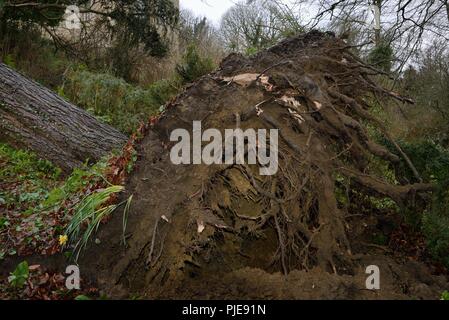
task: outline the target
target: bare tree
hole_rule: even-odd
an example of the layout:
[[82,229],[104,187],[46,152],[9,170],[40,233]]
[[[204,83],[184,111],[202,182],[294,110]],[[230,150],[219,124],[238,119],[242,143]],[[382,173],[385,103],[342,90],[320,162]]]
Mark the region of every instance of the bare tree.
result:
[[[449,40],[449,0],[375,0],[370,1],[360,0],[320,0],[317,12],[313,19],[309,22],[308,27],[327,26],[331,23],[335,25],[337,21],[344,24],[349,23],[363,31],[377,46],[386,42],[395,49],[398,60],[396,71],[401,71],[421,46],[430,43],[436,37]],[[379,15],[380,28],[375,28],[374,17],[372,10],[376,11]],[[317,1],[308,1],[312,4]]]
[[217,28],[213,25],[204,17],[199,17],[189,10],[184,9],[180,11],[179,34],[179,43],[180,51],[183,52],[190,45],[194,44],[200,52],[202,54],[211,58],[218,63],[223,57],[223,47],[221,43]]
[[233,51],[250,53],[275,44],[281,38],[304,30],[300,22],[299,15],[295,14],[294,7],[287,5],[281,1],[273,0],[254,0],[252,1],[240,1],[223,16],[221,23],[221,32],[225,46],[229,49]]

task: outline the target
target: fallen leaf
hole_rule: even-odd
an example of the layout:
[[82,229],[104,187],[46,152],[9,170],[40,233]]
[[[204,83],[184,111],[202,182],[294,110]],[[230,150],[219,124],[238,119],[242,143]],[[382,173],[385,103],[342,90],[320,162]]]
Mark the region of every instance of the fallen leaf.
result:
[[205,228],[205,225],[203,221],[201,220],[197,220],[197,224],[198,226],[197,231],[199,234],[203,232]]
[[29,271],[34,271],[40,268],[40,265],[32,265],[28,267]]

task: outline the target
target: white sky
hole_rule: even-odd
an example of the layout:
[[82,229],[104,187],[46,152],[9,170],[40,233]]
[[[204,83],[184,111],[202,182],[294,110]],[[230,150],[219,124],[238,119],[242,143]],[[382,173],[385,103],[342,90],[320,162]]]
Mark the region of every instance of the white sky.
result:
[[214,23],[214,24],[218,24],[222,15],[231,7],[238,1],[236,0],[180,0],[180,6],[190,10],[198,16],[204,16]]
[[[210,21],[217,26],[219,25],[222,15],[230,8],[234,5],[243,0],[180,0],[180,4],[181,8],[189,9],[191,11],[197,16],[202,17],[206,17]],[[310,16],[310,6],[303,6],[301,10],[301,16],[306,17]],[[282,0],[282,2],[294,8],[293,3],[295,3],[295,0]]]

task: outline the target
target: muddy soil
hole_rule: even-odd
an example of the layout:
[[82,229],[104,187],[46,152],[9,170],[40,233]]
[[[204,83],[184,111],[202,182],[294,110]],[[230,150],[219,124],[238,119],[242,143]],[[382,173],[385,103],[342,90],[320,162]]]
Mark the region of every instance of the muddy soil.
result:
[[[438,299],[443,291],[449,288],[446,276],[436,274],[430,265],[383,245],[372,244],[372,232],[385,232],[378,222],[391,213],[366,212],[364,202],[352,198],[351,207],[343,206],[337,194],[342,182],[351,189],[368,196],[393,199],[401,209],[408,205],[411,196],[425,200],[433,186],[422,183],[399,185],[392,184],[370,172],[370,161],[376,158],[394,165],[407,156],[399,149],[394,154],[370,140],[362,124],[368,122],[379,129],[387,138],[391,138],[378,121],[370,116],[367,96],[376,96],[380,99],[407,99],[379,87],[371,78],[381,72],[364,64],[350,53],[346,44],[329,33],[312,32],[286,40],[250,58],[234,54],[225,59],[217,71],[198,80],[167,105],[166,110],[153,126],[139,148],[139,158],[134,171],[127,181],[125,197],[133,196],[126,229],[126,246],[122,240],[123,216],[117,212],[96,236],[99,240],[85,251],[79,262],[83,277],[96,283],[103,292],[112,298],[189,299]],[[274,176],[261,176],[257,164],[174,165],[170,159],[170,149],[176,143],[170,141],[170,132],[181,127],[192,133],[192,121],[201,121],[202,129],[216,128],[222,132],[226,129],[279,129],[279,169]],[[380,269],[381,290],[367,290],[365,268],[376,264]]]

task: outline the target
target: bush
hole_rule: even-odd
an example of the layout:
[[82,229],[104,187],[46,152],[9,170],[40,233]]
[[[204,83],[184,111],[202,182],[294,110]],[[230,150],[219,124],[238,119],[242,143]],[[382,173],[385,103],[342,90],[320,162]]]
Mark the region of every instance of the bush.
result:
[[214,69],[214,64],[211,58],[201,56],[196,46],[192,44],[188,47],[181,63],[177,65],[176,70],[180,78],[182,83],[186,83],[191,82],[204,75],[210,72]]
[[[422,177],[424,181],[442,183],[449,177],[449,151],[444,148],[440,145],[430,140],[423,140],[414,143],[404,142],[399,142],[402,149],[408,156]],[[396,174],[404,177],[411,182],[417,182],[417,181],[408,165],[402,160],[399,166],[398,166]],[[391,144],[387,144],[388,148],[393,152],[397,153]]]
[[83,66],[79,66],[66,72],[64,85],[58,89],[58,93],[77,105],[84,108],[96,116],[100,120],[110,124],[125,133],[131,133],[143,122],[147,121],[148,117],[158,112],[161,106],[176,94],[181,85],[195,80],[201,76],[212,71],[214,66],[211,58],[201,56],[195,45],[190,45],[181,63],[177,67],[177,74],[174,78],[157,81],[145,88],[134,86],[121,79],[107,73],[94,73],[88,70]]
[[[431,209],[424,213],[422,221],[422,230],[427,242],[428,248],[433,258],[442,263],[447,267],[449,267],[449,172],[445,172],[446,178],[437,181],[437,189],[434,195]],[[445,169],[449,171],[449,166]]]
[[131,133],[137,128],[140,122],[147,121],[148,117],[157,112],[162,104],[163,104],[176,93],[177,88],[169,80],[164,80],[154,83],[146,89],[128,84],[123,79],[117,78],[112,75],[105,73],[95,73],[85,70],[85,68],[78,68],[67,73],[66,80],[63,87],[58,92],[64,96],[75,104],[86,109],[103,121],[110,124],[125,133]]
[[[422,211],[416,208],[410,208],[406,209],[406,216],[413,219],[407,219],[413,222],[414,226],[420,228],[426,240],[428,249],[433,258],[449,267],[449,151],[432,141],[425,140],[414,143],[400,143],[401,148],[408,155],[418,171],[421,175],[424,181],[434,183],[436,186],[431,205],[426,208]],[[416,178],[403,160],[402,160],[397,169],[396,174],[406,178],[411,182],[416,182]],[[388,147],[393,151],[392,146],[387,144]]]
[[53,89],[62,84],[62,75],[71,62],[64,52],[56,50],[54,44],[48,39],[42,37],[42,30],[34,27],[25,25],[15,28],[10,28],[3,38],[0,36],[0,60],[10,67],[23,73],[27,76],[49,88]]
[[368,62],[380,68],[385,71],[389,72],[391,69],[393,57],[393,50],[389,44],[383,43],[374,48],[369,54],[368,58]]

